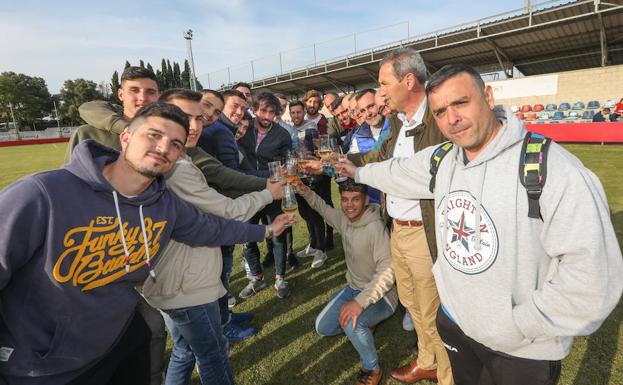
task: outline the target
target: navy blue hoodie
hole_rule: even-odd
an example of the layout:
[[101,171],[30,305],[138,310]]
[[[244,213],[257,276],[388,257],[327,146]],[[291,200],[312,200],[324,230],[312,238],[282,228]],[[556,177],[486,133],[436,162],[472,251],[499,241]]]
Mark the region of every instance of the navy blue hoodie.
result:
[[[194,246],[216,246],[263,240],[265,227],[223,219],[204,214],[180,199],[167,188],[162,178],[158,178],[140,195],[129,199],[118,194],[119,206],[129,258],[129,272],[126,272],[126,260],[112,188],[102,174],[103,166],[117,159],[120,153],[92,141],[84,141],[75,148],[71,162],[62,169],[39,173],[22,179],[0,192],[0,295],[2,303],[0,322],[0,373],[15,376],[77,375],[108,352],[125,329],[134,312],[138,297],[134,287],[149,276],[143,232],[145,230],[152,268],[170,238]],[[144,217],[144,230],[141,225],[140,209]],[[41,384],[53,383],[42,378]]]

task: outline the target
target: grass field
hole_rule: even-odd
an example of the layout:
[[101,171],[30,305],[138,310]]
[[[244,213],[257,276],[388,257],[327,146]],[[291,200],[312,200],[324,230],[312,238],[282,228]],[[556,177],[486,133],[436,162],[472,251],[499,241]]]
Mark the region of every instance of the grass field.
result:
[[[231,362],[237,384],[352,384],[359,365],[356,353],[345,337],[320,338],[314,331],[314,320],[332,293],[345,284],[345,262],[340,256],[342,252],[339,234],[335,239],[336,248],[329,253],[330,258],[320,270],[310,269],[310,260],[303,260],[302,266],[286,273],[293,294],[286,299],[278,299],[274,290],[270,287],[249,300],[237,305],[235,311],[253,311],[256,317],[253,323],[260,331],[251,340],[231,346]],[[623,385],[623,301],[598,332],[588,337],[577,338],[571,355],[563,361],[561,385]],[[619,242],[623,241],[623,189],[619,186],[623,178],[623,145],[610,146],[588,145],[569,145],[565,146],[599,176],[606,190]],[[65,144],[42,145],[0,148],[0,189],[22,176],[38,171],[57,167],[63,161]],[[412,358],[408,353],[413,344],[412,336],[400,327],[403,311],[398,311],[394,316],[380,325],[375,336],[383,366],[390,368],[406,363]],[[239,252],[237,247],[231,288],[236,295],[246,283]],[[307,237],[303,225],[295,226],[295,250],[305,247]],[[266,274],[270,283],[275,270],[267,269]],[[385,379],[386,384],[398,384],[390,379]],[[198,376],[193,376],[193,383],[199,384]]]

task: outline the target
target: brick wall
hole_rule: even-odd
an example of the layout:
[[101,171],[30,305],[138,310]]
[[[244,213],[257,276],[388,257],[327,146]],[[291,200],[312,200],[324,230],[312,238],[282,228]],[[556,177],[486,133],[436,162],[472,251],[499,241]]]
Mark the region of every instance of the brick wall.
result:
[[[534,105],[539,103],[545,105],[548,103],[554,103],[558,105],[562,102],[568,102],[572,105],[578,101],[582,101],[586,103],[591,100],[597,100],[602,103],[610,98],[618,102],[623,96],[623,65],[612,66],[558,73],[557,94],[553,95],[538,96],[501,99],[496,98],[497,104],[514,105],[520,106],[524,104]],[[541,76],[550,76],[548,75],[536,75],[529,78],[537,79]],[[501,82],[514,82],[513,78]]]

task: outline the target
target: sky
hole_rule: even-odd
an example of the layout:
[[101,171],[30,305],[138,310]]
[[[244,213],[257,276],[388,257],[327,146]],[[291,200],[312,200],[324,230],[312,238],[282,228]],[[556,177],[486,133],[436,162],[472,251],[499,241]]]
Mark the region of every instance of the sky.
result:
[[282,67],[285,71],[314,64],[314,46],[316,63],[401,39],[450,27],[523,7],[525,0],[448,0],[435,2],[419,0],[304,1],[198,0],[160,1],[88,1],[60,0],[54,1],[0,0],[0,72],[11,71],[44,78],[51,93],[58,93],[65,80],[81,78],[97,82],[109,82],[113,71],[122,71],[126,60],[137,66],[141,58],[158,70],[162,57],[182,63],[187,56],[187,46],[182,34],[189,29],[193,29],[192,47],[196,74],[205,87],[217,88],[230,81],[257,79],[275,75]]

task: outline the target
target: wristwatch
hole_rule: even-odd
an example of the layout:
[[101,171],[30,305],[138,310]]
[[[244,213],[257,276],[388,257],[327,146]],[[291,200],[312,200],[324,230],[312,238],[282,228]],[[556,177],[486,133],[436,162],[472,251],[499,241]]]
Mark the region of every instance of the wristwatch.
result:
[[270,224],[266,226],[265,234],[265,238],[267,239],[271,239],[272,238],[274,234],[274,230],[272,224]]

